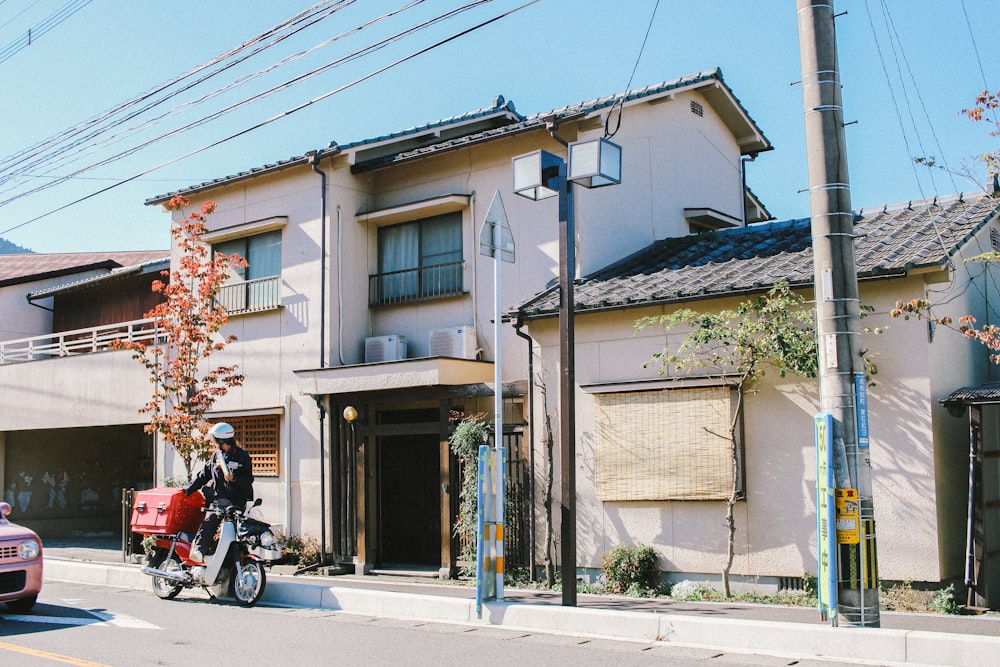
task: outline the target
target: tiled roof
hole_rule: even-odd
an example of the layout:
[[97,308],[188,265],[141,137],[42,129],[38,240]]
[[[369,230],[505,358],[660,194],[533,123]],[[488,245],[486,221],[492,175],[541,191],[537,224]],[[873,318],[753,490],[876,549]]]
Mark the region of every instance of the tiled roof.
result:
[[520,122],[471,134],[358,164],[351,169],[357,173],[423,157],[430,154],[447,151],[493,140],[503,136],[524,132],[544,127],[550,122],[560,123],[573,118],[587,115],[620,102],[626,103],[711,81],[716,81],[725,88],[734,103],[740,110],[761,140],[760,145],[756,146],[754,152],[769,150],[771,146],[741,103],[724,83],[721,70],[717,68],[711,70],[631,90],[529,115]]
[[1000,403],[1000,383],[990,383],[985,385],[964,387],[954,391],[947,397],[939,402],[949,406],[962,406],[972,404],[995,403]]
[[108,273],[72,281],[29,293],[27,297],[29,301],[52,296],[59,294],[64,294],[98,286],[133,275],[156,273],[169,270],[170,262],[169,253],[160,253],[161,256],[155,259],[131,266],[127,266],[111,269]]
[[[499,95],[491,106],[380,136],[344,144],[333,141],[328,148],[313,153],[314,159],[323,159],[347,150],[361,149],[385,142],[400,141],[426,133],[428,137],[425,145],[415,147],[403,141],[400,151],[363,160],[352,166],[352,171],[361,172],[497,139],[503,137],[544,127],[550,120],[561,122],[611,106],[620,100],[625,103],[659,95],[687,87],[716,82],[735,106],[750,128],[749,135],[753,135],[752,148],[743,152],[758,152],[771,149],[770,144],[740,102],[724,82],[721,70],[717,68],[687,76],[526,116],[516,112],[513,104]],[[163,203],[179,193],[188,195],[276,171],[308,163],[311,155],[307,154],[211,180],[176,191],[148,198],[145,203],[149,205]],[[450,127],[455,128],[459,136],[448,136],[443,130]],[[435,142],[431,129],[442,132],[443,138]],[[476,119],[484,122],[493,118],[492,127],[484,128]]]
[[41,254],[31,253],[7,255],[0,255],[0,287],[89,271],[103,269],[109,270],[125,266],[132,266],[160,259],[169,256],[169,250],[133,251]]
[[[765,290],[782,281],[796,286],[813,283],[812,245],[809,219],[760,224],[659,241],[578,281],[574,289],[577,312],[636,307]],[[949,260],[970,237],[1000,212],[1000,200],[980,195],[955,196],[855,213],[855,256],[859,279],[902,275],[915,268],[940,266]],[[558,287],[551,287],[512,309],[528,318],[556,315],[559,305]]]

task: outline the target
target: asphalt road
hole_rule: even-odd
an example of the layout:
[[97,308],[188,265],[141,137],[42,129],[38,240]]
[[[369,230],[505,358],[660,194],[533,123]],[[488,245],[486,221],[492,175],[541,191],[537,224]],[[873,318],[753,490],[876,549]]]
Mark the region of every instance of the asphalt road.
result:
[[13,615],[0,608],[0,664],[30,667],[70,664],[86,667],[153,665],[189,667],[216,664],[304,665],[538,665],[571,664],[575,666],[640,665],[692,666],[697,665],[822,665],[849,664],[820,661],[793,661],[787,658],[627,642],[596,640],[488,627],[387,619],[322,610],[267,607],[243,608],[228,600],[211,601],[203,594],[185,591],[174,601],[158,600],[151,592],[62,583],[47,583],[36,608],[28,615]]

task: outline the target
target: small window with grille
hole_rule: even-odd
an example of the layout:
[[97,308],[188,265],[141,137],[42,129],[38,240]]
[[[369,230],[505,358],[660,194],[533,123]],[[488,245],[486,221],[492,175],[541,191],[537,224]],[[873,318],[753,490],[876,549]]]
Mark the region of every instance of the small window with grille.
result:
[[237,444],[242,447],[250,454],[253,465],[253,473],[256,478],[267,477],[275,477],[279,476],[280,415],[272,415],[254,415],[238,417],[228,417],[224,420],[234,427]]

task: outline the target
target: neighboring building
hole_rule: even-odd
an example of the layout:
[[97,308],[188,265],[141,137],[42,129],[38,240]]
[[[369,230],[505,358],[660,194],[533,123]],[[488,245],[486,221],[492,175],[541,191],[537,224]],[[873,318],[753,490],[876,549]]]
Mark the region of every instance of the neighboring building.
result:
[[150,284],[169,268],[169,251],[0,255],[0,461],[3,496],[15,509],[17,518],[45,536],[121,531],[121,488],[148,486],[152,471],[152,438],[144,433],[136,397],[149,393],[149,378],[127,352],[89,353],[108,350],[109,340],[123,335],[144,336],[153,331],[143,315],[159,301]]
[[[581,279],[576,286],[576,347],[579,546],[581,563],[595,568],[601,554],[621,543],[652,543],[662,555],[661,568],[677,577],[716,579],[725,562],[727,542],[724,501],[729,489],[729,444],[725,437],[735,407],[729,377],[715,368],[687,375],[655,363],[642,367],[668,344],[675,351],[685,332],[653,327],[631,335],[635,322],[683,308],[716,313],[784,281],[812,300],[813,266],[809,220],[798,220],[661,240]],[[973,315],[981,325],[997,322],[997,276],[986,264],[963,261],[990,250],[1000,234],[1000,200],[979,193],[859,212],[856,216],[856,256],[861,303],[874,309],[862,324],[884,332],[865,334],[863,345],[879,369],[869,393],[872,474],[880,577],[887,580],[962,581],[968,544],[969,459],[968,422],[950,415],[941,403],[957,388],[995,378],[985,347],[923,321],[888,318],[898,300],[931,299],[937,316]],[[769,373],[757,393],[748,395],[739,417],[742,498],[736,509],[736,555],[732,572],[758,584],[794,585],[803,572],[816,573],[816,484],[813,416],[819,409],[817,381]],[[558,294],[550,290],[521,304],[515,313],[538,345],[542,366],[554,372],[558,362]],[[998,461],[987,454],[978,492],[987,508],[1000,497]],[[1000,539],[1000,523],[993,508],[983,524],[991,545]],[[1000,551],[993,550],[984,568],[1000,578]],[[997,429],[993,426],[985,449],[997,450]]]

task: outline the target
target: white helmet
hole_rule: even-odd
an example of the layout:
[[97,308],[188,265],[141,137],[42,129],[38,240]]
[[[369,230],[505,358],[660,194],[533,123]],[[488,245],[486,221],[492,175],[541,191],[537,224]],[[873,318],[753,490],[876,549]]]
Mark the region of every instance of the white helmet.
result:
[[229,424],[224,422],[220,422],[213,425],[207,434],[216,439],[224,440],[234,438],[235,434],[235,429]]

